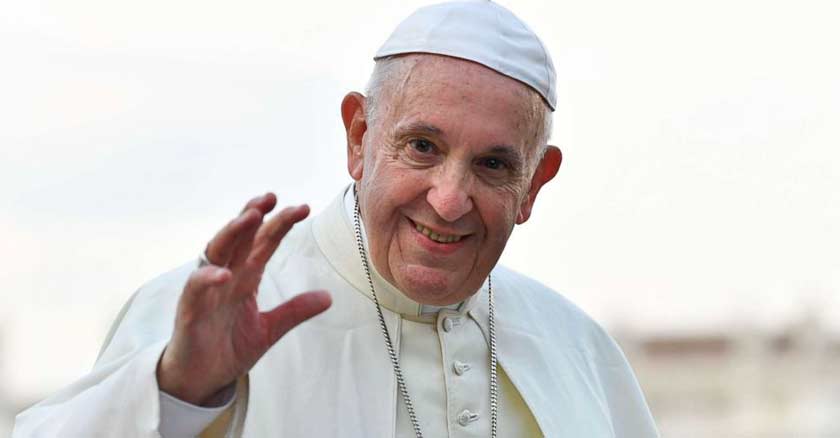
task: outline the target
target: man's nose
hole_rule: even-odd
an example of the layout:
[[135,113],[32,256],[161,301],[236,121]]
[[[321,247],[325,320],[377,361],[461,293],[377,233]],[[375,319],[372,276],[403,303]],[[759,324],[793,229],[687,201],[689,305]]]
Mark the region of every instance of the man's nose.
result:
[[468,183],[462,175],[457,175],[455,171],[448,174],[440,175],[427,193],[427,201],[441,218],[448,222],[454,222],[464,216],[473,209],[473,202],[467,186]]

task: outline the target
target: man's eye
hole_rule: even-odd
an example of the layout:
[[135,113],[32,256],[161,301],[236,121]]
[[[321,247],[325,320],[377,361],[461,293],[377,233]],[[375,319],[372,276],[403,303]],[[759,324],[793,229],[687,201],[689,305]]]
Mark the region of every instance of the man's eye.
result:
[[495,158],[486,158],[481,161],[481,165],[489,169],[494,170],[500,170],[506,168],[506,164],[503,160]]
[[409,145],[418,152],[425,154],[433,152],[435,147],[434,144],[426,140],[420,139],[414,139],[409,141]]

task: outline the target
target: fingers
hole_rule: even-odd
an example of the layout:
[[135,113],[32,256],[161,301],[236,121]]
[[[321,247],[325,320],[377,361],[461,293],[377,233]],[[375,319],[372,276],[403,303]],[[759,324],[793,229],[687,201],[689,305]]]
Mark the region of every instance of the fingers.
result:
[[208,259],[212,264],[229,268],[236,277],[236,295],[251,293],[257,288],[265,265],[293,225],[307,217],[309,213],[309,206],[287,207],[266,223],[262,224],[263,216],[276,206],[276,197],[269,193],[249,201],[241,214],[222,229],[209,243],[205,252]]
[[[226,283],[232,278],[232,274],[229,269],[216,266],[210,265],[198,269],[192,272],[184,289],[182,300],[187,308],[192,308],[194,303],[211,288],[220,286]],[[188,311],[184,318],[188,319],[194,314]]]
[[239,216],[231,221],[217,233],[215,237],[209,242],[205,250],[206,257],[210,263],[219,266],[224,266],[228,265],[233,257],[235,250],[242,235],[246,230],[254,228],[258,226],[260,222],[260,215],[254,208],[243,213]]
[[[242,230],[236,241],[236,243],[233,249],[233,253],[228,265],[234,272],[238,272],[242,270],[254,244],[254,238],[262,223],[262,215],[259,215],[259,220],[251,224],[246,228]],[[258,211],[256,209],[250,209],[244,213],[247,214]]]
[[269,345],[273,345],[278,340],[289,331],[304,321],[311,318],[329,308],[332,302],[330,295],[324,291],[313,291],[304,293],[296,296],[271,310],[260,315],[268,331],[268,337]]
[[193,271],[188,280],[185,290],[199,290],[221,285],[231,278],[231,273],[228,269],[221,267],[210,265]]
[[276,216],[261,226],[256,236],[253,249],[250,254],[248,263],[258,266],[264,266],[276,250],[283,238],[294,225],[307,217],[310,211],[308,205],[302,205],[297,207],[288,207],[279,212]]
[[271,211],[275,206],[277,201],[276,197],[273,193],[269,192],[268,193],[254,198],[249,201],[242,210],[241,213],[243,213],[252,208],[256,208],[264,215]]
[[[243,242],[247,241],[247,244],[243,243],[238,246],[230,267],[238,275],[237,286],[237,291],[243,294],[251,293],[258,287],[265,265],[279,245],[282,239],[294,224],[304,219],[309,213],[309,206],[303,205],[298,207],[288,207],[284,209],[269,221],[263,224],[255,234],[251,233],[243,237]],[[245,274],[240,276],[239,272]]]
[[276,195],[268,193],[250,200],[243,209],[239,216],[232,220],[216,234],[206,247],[205,254],[210,263],[220,266],[227,266],[233,258],[236,249],[242,241],[243,234],[248,234],[247,231],[253,228],[254,232],[258,227],[262,217],[273,209],[276,204]]

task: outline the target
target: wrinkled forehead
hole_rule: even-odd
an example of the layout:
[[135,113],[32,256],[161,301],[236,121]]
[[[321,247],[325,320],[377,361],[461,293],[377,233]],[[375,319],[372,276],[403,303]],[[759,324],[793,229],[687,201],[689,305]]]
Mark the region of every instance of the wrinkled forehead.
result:
[[412,54],[402,56],[397,61],[401,63],[384,92],[390,123],[399,123],[409,119],[427,119],[438,120],[442,123],[455,122],[459,119],[483,124],[482,129],[509,137],[520,137],[519,142],[530,143],[536,118],[534,101],[538,109],[542,102],[541,97],[527,86],[516,80],[501,74],[478,63],[446,56],[429,54]]
[[468,90],[479,90],[487,94],[501,91],[513,100],[520,100],[523,104],[527,103],[532,93],[528,86],[518,81],[475,62],[442,55],[428,54],[410,54],[399,57],[405,63],[401,77],[398,81],[399,87],[397,91],[421,93],[434,89],[461,89],[465,95]]

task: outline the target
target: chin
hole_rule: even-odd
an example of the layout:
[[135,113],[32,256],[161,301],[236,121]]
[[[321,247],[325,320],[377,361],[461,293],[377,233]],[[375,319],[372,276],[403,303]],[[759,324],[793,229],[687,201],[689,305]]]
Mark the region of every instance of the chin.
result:
[[403,268],[397,281],[397,287],[411,299],[422,304],[441,306],[453,304],[464,300],[469,295],[463,296],[463,292],[453,286],[453,272],[416,265]]

